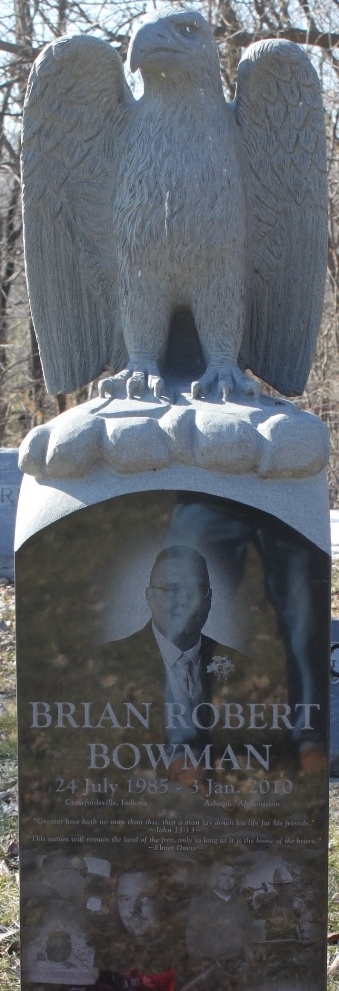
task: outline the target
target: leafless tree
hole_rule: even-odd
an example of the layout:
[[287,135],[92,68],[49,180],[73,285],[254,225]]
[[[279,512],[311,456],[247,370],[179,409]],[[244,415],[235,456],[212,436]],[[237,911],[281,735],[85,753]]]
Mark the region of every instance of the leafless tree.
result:
[[0,386],[1,390],[0,411],[0,443],[17,443],[31,427],[65,408],[67,402],[78,402],[88,397],[86,391],[68,399],[61,395],[56,398],[56,404],[46,396],[39,355],[32,322],[30,318],[24,275],[20,186],[20,128],[24,98],[30,69],[35,59],[46,43],[66,33],[92,33],[114,45],[124,59],[133,22],[144,10],[146,5],[139,2],[74,2],[70,0],[12,0],[0,16]]

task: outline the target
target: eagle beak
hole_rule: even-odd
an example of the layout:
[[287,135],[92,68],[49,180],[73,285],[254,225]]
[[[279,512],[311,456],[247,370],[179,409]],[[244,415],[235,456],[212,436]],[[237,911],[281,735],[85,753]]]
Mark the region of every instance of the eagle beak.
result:
[[128,52],[128,60],[130,69],[132,73],[136,72],[139,69],[142,62],[144,53],[149,49],[149,43],[147,43],[149,32],[149,26],[147,25],[140,28],[132,40],[131,40]]
[[158,19],[158,21],[147,23],[141,27],[131,41],[128,52],[128,59],[130,70],[133,73],[142,68],[148,56],[154,54],[158,51],[168,51],[169,52],[175,48],[171,43],[168,32]]

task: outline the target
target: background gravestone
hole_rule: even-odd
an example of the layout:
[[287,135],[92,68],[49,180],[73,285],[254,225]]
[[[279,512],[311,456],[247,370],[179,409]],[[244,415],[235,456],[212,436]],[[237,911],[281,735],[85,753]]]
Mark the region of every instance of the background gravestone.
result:
[[14,581],[14,536],[16,512],[18,499],[22,477],[22,473],[18,466],[18,449],[0,449],[0,576]]
[[330,775],[334,777],[339,777],[339,620],[332,618],[331,625],[331,672],[330,695]]

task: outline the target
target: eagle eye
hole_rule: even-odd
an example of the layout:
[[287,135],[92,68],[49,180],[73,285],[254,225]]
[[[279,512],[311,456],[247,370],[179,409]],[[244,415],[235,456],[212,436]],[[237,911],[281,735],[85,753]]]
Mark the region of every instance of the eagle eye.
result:
[[186,37],[188,37],[198,30],[198,25],[195,23],[191,22],[187,22],[185,23],[180,25],[179,27],[180,33],[184,35]]

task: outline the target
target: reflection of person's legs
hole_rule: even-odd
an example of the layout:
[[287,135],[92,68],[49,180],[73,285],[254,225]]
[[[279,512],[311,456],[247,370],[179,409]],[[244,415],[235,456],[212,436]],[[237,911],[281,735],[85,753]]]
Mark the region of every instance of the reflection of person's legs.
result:
[[170,529],[171,540],[190,544],[208,555],[210,562],[214,556],[220,561],[223,580],[237,592],[244,575],[248,544],[253,540],[261,559],[267,596],[277,613],[278,629],[286,652],[288,702],[291,707],[300,704],[320,704],[320,710],[312,709],[312,725],[316,730],[301,729],[305,725],[304,712],[301,707],[292,737],[300,752],[304,752],[304,762],[306,767],[306,752],[313,745],[323,744],[325,735],[324,718],[324,706],[326,702],[326,679],[323,666],[327,661],[327,556],[296,533],[290,535],[284,525],[277,520],[259,527],[249,507],[242,506],[228,510],[215,498],[182,493],[173,514]]
[[219,501],[210,496],[206,496],[203,501],[193,493],[189,493],[186,498],[184,494],[180,495],[178,503],[173,512],[169,534],[170,542],[188,544],[204,553],[209,551],[210,555],[215,556],[222,560],[224,577],[225,582],[231,583],[235,590],[239,587],[243,577],[247,551],[247,544],[251,536],[251,529],[248,523],[232,510],[226,510],[224,505],[220,505]]
[[325,732],[323,715],[326,690],[326,678],[324,674],[324,660],[327,664],[326,647],[326,618],[327,612],[326,569],[325,554],[297,538],[277,534],[273,528],[257,530],[257,544],[263,563],[267,595],[276,610],[279,628],[286,652],[287,666],[288,702],[291,707],[300,704],[320,705],[320,710],[313,708],[311,722],[314,730],[302,729],[305,725],[305,712],[301,707],[292,735],[295,744],[306,749],[323,741]]

